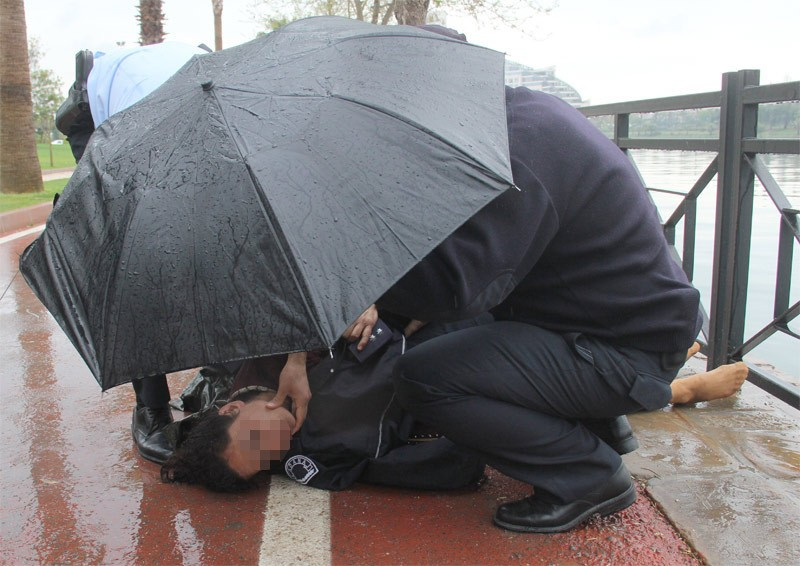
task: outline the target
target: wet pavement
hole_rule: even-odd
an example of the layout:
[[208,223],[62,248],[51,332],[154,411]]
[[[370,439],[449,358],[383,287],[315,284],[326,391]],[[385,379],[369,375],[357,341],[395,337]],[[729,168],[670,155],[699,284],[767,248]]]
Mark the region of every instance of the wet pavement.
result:
[[[745,383],[740,393],[727,399],[693,405],[669,407],[661,411],[634,415],[630,419],[641,444],[640,450],[625,457],[628,466],[634,475],[646,482],[648,493],[699,553],[711,564],[800,564],[800,431],[800,412],[773,398],[749,383]],[[703,371],[705,362],[702,356],[695,356],[681,374]]]
[[[632,416],[631,420],[642,447],[624,458],[641,485],[637,504],[613,517],[595,520],[573,532],[555,535],[531,535],[506,532],[491,525],[491,515],[497,504],[528,494],[528,487],[491,470],[488,481],[477,491],[436,493],[386,489],[363,485],[344,492],[326,493],[276,477],[255,492],[235,495],[212,494],[200,488],[161,484],[158,467],[138,457],[129,430],[134,397],[127,384],[103,393],[57,324],[28,289],[17,268],[18,255],[37,236],[34,229],[0,236],[0,399],[0,564],[593,564],[749,564],[795,565],[800,556],[800,413],[747,384],[731,399]],[[193,372],[170,375],[171,392],[176,396]],[[683,372],[702,371],[702,359],[695,357]]]

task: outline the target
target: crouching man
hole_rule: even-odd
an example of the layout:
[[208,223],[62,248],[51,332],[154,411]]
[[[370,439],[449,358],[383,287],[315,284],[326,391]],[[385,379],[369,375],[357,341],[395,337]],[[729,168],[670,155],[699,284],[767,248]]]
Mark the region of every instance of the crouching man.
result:
[[553,96],[523,88],[506,88],[506,102],[511,163],[516,187],[500,195],[441,244],[378,301],[378,306],[414,319],[434,321],[453,319],[490,308],[497,322],[452,333],[426,342],[398,361],[395,374],[398,397],[407,410],[457,444],[481,454],[493,468],[533,486],[532,496],[499,506],[493,519],[498,526],[515,531],[547,533],[570,530],[595,514],[609,515],[633,504],[637,490],[619,455],[635,447],[635,440],[619,417],[630,413],[661,408],[671,400],[670,385],[700,329],[699,295],[671,255],[654,207],[628,158],[578,111]]

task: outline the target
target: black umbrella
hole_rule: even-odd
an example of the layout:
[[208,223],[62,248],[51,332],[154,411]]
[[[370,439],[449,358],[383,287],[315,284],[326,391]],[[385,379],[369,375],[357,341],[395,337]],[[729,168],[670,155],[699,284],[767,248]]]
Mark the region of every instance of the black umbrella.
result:
[[251,357],[330,346],[351,321],[458,226],[512,184],[507,141],[502,54],[411,27],[376,26],[344,18],[322,17],[298,21],[262,38],[217,53],[196,56],[160,88],[135,105],[105,122],[96,132],[41,235],[23,254],[19,265],[27,281],[66,332],[104,389],[147,375]]

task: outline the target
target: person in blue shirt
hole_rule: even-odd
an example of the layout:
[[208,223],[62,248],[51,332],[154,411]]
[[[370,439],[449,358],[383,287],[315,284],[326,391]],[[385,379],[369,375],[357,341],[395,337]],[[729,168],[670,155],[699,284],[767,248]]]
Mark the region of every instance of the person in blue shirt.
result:
[[99,126],[112,115],[123,110],[137,102],[159,87],[195,55],[207,53],[203,48],[176,42],[166,42],[157,44],[118,49],[108,53],[95,53],[93,67],[87,82],[90,109],[95,126]]
[[67,138],[77,163],[81,158],[88,140],[95,129],[112,115],[125,109],[145,97],[166,81],[194,55],[206,53],[207,49],[177,42],[165,42],[151,45],[117,49],[108,53],[83,50],[76,55],[76,81],[70,89],[69,96],[57,111],[56,126]]

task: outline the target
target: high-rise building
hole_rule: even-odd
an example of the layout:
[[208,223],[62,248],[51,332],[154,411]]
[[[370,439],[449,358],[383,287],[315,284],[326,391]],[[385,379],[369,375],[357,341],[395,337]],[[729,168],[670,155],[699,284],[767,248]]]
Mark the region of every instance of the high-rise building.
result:
[[583,100],[578,92],[570,85],[555,76],[555,67],[536,69],[507,59],[505,65],[505,80],[506,84],[513,87],[524,86],[534,90],[539,90],[557,96],[575,107],[585,106],[589,102]]

